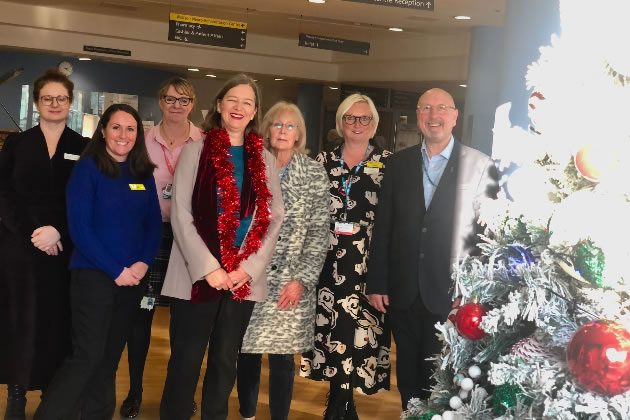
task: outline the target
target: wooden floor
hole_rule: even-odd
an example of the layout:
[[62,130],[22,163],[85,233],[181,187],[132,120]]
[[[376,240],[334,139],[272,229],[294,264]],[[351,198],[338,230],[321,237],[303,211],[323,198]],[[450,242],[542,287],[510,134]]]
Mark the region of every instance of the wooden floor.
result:
[[[170,354],[168,333],[169,313],[168,308],[158,307],[154,319],[152,331],[152,340],[145,370],[143,402],[139,419],[159,419],[159,403],[166,373],[166,367]],[[312,420],[321,419],[324,408],[325,396],[328,390],[328,382],[317,382],[296,376],[292,403],[289,418],[297,420]],[[400,418],[400,399],[395,383],[395,351],[392,349],[392,390],[371,396],[356,395],[355,400],[361,420],[392,420]],[[268,403],[268,370],[266,358],[264,358],[256,420],[269,420]],[[120,363],[117,379],[117,397],[118,405],[114,419],[119,419],[118,408],[127,394],[129,385],[126,351]],[[40,391],[28,392],[27,419],[31,419],[40,399]],[[238,401],[235,388],[230,396],[228,420],[237,420],[241,418],[238,412]],[[3,416],[6,404],[6,386],[0,384],[0,416]],[[196,401],[200,404],[202,379],[200,379],[196,394]],[[299,356],[296,356],[296,370],[299,366]],[[205,362],[200,378],[204,378]],[[201,415],[197,414],[194,418],[199,419]]]

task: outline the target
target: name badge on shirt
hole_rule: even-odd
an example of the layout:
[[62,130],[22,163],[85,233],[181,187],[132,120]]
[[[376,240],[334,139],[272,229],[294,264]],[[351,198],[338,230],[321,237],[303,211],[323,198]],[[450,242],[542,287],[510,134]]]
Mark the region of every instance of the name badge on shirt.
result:
[[366,164],[366,167],[371,168],[381,168],[383,167],[383,163],[381,162],[372,161],[368,161]]
[[336,234],[347,235],[352,235],[354,232],[354,225],[353,223],[345,222],[335,222],[335,232]]
[[162,189],[162,193],[163,199],[167,200],[171,199],[172,195],[172,184],[168,183],[170,184],[166,184]]
[[77,161],[79,160],[80,156],[75,154],[65,153],[64,154],[64,159],[68,160]]
[[144,184],[129,184],[130,189],[134,191],[142,191],[146,190]]
[[141,309],[143,309],[152,310],[155,304],[155,299],[154,297],[144,296],[141,301],[141,306],[140,304]]
[[364,169],[364,173],[367,175],[374,175],[379,173],[379,168],[377,167],[365,167]]

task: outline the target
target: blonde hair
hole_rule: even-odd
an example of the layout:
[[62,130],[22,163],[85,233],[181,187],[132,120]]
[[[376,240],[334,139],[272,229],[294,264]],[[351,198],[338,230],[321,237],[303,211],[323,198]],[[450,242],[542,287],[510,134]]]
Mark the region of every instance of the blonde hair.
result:
[[284,101],[279,101],[268,110],[263,119],[261,131],[263,134],[266,149],[271,149],[270,138],[270,131],[271,126],[274,122],[273,120],[280,114],[286,112],[293,114],[293,118],[296,120],[298,133],[298,137],[294,146],[295,153],[304,153],[306,144],[306,131],[304,118],[299,108],[295,104]]
[[370,136],[373,137],[378,127],[379,119],[379,115],[373,102],[369,96],[358,93],[354,93],[343,100],[339,106],[336,115],[336,130],[340,137],[344,138],[343,129],[342,130],[343,124],[342,118],[353,105],[360,102],[367,103],[371,111],[373,119],[372,121],[374,128]]
[[161,100],[167,95],[168,90],[171,86],[180,94],[185,95],[192,99],[193,105],[196,100],[195,90],[192,84],[187,80],[183,78],[179,77],[172,77],[162,83],[158,91],[158,99]]

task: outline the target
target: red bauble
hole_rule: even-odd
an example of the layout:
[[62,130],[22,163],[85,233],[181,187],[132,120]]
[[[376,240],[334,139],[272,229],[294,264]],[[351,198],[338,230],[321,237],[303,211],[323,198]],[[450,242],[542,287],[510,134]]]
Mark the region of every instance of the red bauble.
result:
[[486,332],[479,328],[481,322],[483,317],[487,312],[483,305],[475,303],[467,303],[459,308],[456,314],[455,321],[455,325],[459,333],[466,338],[473,340],[477,340],[486,336]]
[[575,377],[577,382],[589,391],[608,396],[613,396],[630,390],[630,332],[619,324],[607,321],[596,321],[580,328],[572,337],[567,349],[567,356],[569,368]]
[[618,151],[611,147],[606,147],[602,145],[587,144],[580,148],[575,155],[575,165],[580,174],[585,178],[596,182],[601,176],[609,173],[618,167],[619,163],[619,155]]

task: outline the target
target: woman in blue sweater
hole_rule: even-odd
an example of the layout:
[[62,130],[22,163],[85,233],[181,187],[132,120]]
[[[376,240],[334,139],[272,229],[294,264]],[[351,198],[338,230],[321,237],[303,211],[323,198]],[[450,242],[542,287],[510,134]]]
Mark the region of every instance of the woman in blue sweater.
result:
[[52,419],[65,418],[79,409],[83,419],[112,418],[115,408],[115,367],[112,372],[111,360],[118,360],[123,350],[131,320],[142,298],[142,288],[138,286],[155,257],[161,238],[161,216],[153,176],[154,166],[147,154],[140,117],[131,106],[116,103],[106,110],[91,141],[73,171],[67,187],[67,204],[70,236],[76,246],[70,263],[73,352],[57,371],[35,415],[35,419]]

